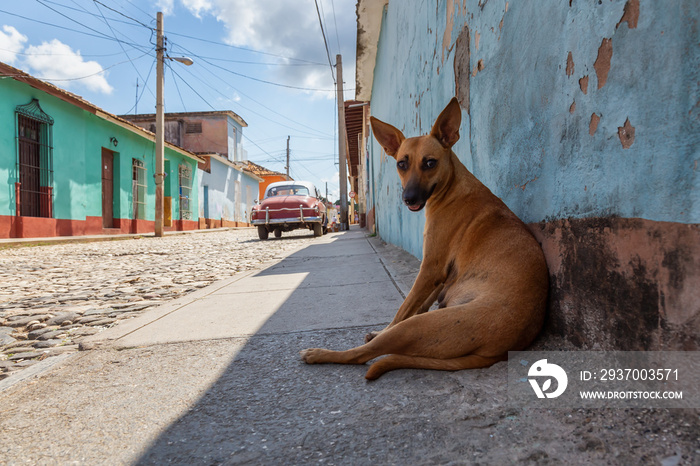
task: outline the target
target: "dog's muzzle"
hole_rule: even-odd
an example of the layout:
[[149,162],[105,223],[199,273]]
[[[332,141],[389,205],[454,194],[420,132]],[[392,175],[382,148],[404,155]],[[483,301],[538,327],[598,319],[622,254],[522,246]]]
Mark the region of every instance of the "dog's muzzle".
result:
[[410,210],[416,212],[421,210],[425,205],[435,188],[435,185],[428,190],[424,190],[417,186],[409,186],[404,189],[402,196],[403,201]]

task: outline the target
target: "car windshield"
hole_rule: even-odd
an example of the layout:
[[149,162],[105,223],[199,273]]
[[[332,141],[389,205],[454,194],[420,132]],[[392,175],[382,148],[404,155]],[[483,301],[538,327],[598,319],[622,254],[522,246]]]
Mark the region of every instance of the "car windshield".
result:
[[269,189],[266,197],[283,196],[294,195],[305,196],[309,196],[309,191],[307,187],[299,185],[280,185]]

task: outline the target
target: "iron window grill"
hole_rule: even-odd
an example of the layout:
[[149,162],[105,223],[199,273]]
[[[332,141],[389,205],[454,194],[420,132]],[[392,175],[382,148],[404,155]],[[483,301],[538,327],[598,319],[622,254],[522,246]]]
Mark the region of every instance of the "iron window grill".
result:
[[187,134],[191,134],[202,133],[202,123],[200,122],[187,122],[186,125],[185,129]]
[[132,159],[132,182],[133,214],[133,219],[145,219],[146,201],[146,170],[143,161],[136,159]]
[[191,200],[192,186],[192,168],[186,165],[181,164],[179,167],[179,190],[180,212],[181,220],[192,220]]
[[42,110],[37,99],[33,99],[29,104],[16,107],[17,170],[18,180],[15,185],[16,211],[18,216],[53,218],[53,158],[52,135],[53,118]]

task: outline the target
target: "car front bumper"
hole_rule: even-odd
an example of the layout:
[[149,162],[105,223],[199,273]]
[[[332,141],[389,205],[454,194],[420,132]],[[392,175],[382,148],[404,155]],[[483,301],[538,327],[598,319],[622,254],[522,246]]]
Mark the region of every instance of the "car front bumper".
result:
[[276,219],[278,218],[264,219],[255,219],[250,222],[254,225],[264,225],[287,224],[310,223],[322,223],[322,217],[293,217],[291,218],[284,218]]

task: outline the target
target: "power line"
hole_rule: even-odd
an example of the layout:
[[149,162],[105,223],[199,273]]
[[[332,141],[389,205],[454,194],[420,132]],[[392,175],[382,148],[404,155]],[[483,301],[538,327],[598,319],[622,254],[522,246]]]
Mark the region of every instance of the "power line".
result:
[[116,37],[113,38],[109,36],[78,21],[66,15],[52,7],[48,5],[41,0],[34,0],[38,3],[51,10],[70,21],[80,25],[86,29],[96,33],[101,37],[110,39],[111,40],[116,40],[121,43]]
[[[144,89],[142,90],[140,95],[135,103],[125,114],[129,113],[136,108],[141,99],[142,98],[147,86],[148,86],[148,81],[157,61],[157,59],[153,59],[155,60],[153,61],[145,82],[144,83]],[[148,90],[150,91],[152,95],[152,91]]]
[[[102,33],[97,34],[93,34],[75,29],[47,22],[24,16],[4,10],[0,10],[0,13],[2,13],[29,21],[65,30],[72,32],[102,39],[106,40],[115,41],[115,39]],[[132,43],[125,43],[126,44],[137,49],[142,46],[140,44]]]
[[[175,85],[180,101],[185,112],[187,112],[187,109],[181,94],[178,83],[177,84],[177,79],[175,79],[174,80],[175,76],[173,76],[173,81]],[[168,63],[168,67],[172,72],[172,64]]]
[[[138,69],[133,62],[131,58],[124,48],[121,43],[117,38],[116,34],[114,30],[107,19],[106,19],[99,6],[100,2],[95,2],[95,6],[102,17],[105,23],[111,32],[117,40],[120,47],[131,63],[138,76],[143,80],[143,78],[140,73]],[[150,90],[149,88],[149,92],[153,95]],[[145,79],[144,82],[145,84]]]
[[334,0],[331,0],[332,9],[335,28],[335,32],[338,48],[338,53],[341,53],[341,49],[339,39],[338,29],[336,15],[334,3]]
[[[0,50],[4,51],[11,52],[17,55],[30,56],[74,56],[75,54],[42,53],[31,53],[21,52],[3,48],[0,48]],[[107,57],[111,56],[120,55],[124,52],[115,52],[117,53],[103,54],[81,54],[80,57]]]
[[[130,59],[113,64],[94,73],[87,75],[78,77],[68,78],[34,77],[34,78],[45,81],[56,82],[75,81],[84,79],[103,73],[108,70],[122,64],[129,62],[134,62]],[[3,77],[27,77],[23,74],[21,75],[3,75]],[[136,58],[138,60],[149,53],[146,53]]]
[[[193,92],[205,103],[213,110],[217,109],[214,107],[185,80],[171,67],[173,74],[182,80],[184,84],[188,86],[192,92]],[[245,140],[249,141],[258,148],[269,156],[274,157],[268,153],[254,141],[248,137]]]
[[178,36],[204,42],[227,47],[234,48],[250,52],[255,53],[282,58],[290,60],[295,60],[315,64],[322,64],[320,63],[307,60],[293,57],[289,57],[281,55],[252,49],[244,47],[236,46],[229,44],[196,37],[174,32],[168,32],[167,35]]
[[306,88],[302,87],[283,84],[265,80],[246,75],[239,73],[233,71],[215,64],[209,62],[210,65],[214,67],[222,70],[237,76],[263,83],[280,87],[289,88],[299,90],[317,92],[335,92],[335,89],[322,89]]
[[188,88],[193,92],[205,103],[213,110],[216,111],[216,108],[213,106],[200,94],[185,80],[173,69],[171,67],[171,70],[175,76],[179,77]]
[[98,0],[93,0],[94,3],[99,4],[108,9],[122,16],[135,22],[148,29],[154,30],[153,28],[145,24],[140,21],[133,18],[121,12],[106,5]]
[[315,0],[316,9],[323,38],[329,64],[333,81],[335,83],[336,81],[333,70],[333,66],[332,62],[324,29],[320,11],[319,10],[318,2],[319,1]]
[[[279,116],[293,123],[311,130],[317,134],[326,135],[311,127],[295,121],[268,107],[239,90],[235,88],[228,82],[215,73],[205,67],[201,67],[204,69],[216,78],[230,87],[236,92],[264,108],[270,112]],[[257,115],[262,117],[271,122],[275,123],[293,130],[302,132],[307,134],[314,135],[313,134],[271,119],[237,102],[237,105]],[[209,65],[216,66],[212,64],[205,58],[197,55],[182,46],[178,46],[184,51],[194,57]],[[213,87],[204,81],[208,86],[216,92],[222,95],[219,89]],[[223,96],[227,98],[229,96]]]
[[269,62],[249,61],[229,59],[220,58],[216,57],[211,57],[199,56],[199,58],[217,61],[229,62],[234,63],[255,65],[272,66],[326,66],[325,64],[315,63],[273,63]]
[[126,0],[127,2],[143,13],[152,20],[154,15],[151,13],[147,12],[142,9],[136,4],[130,0]]

